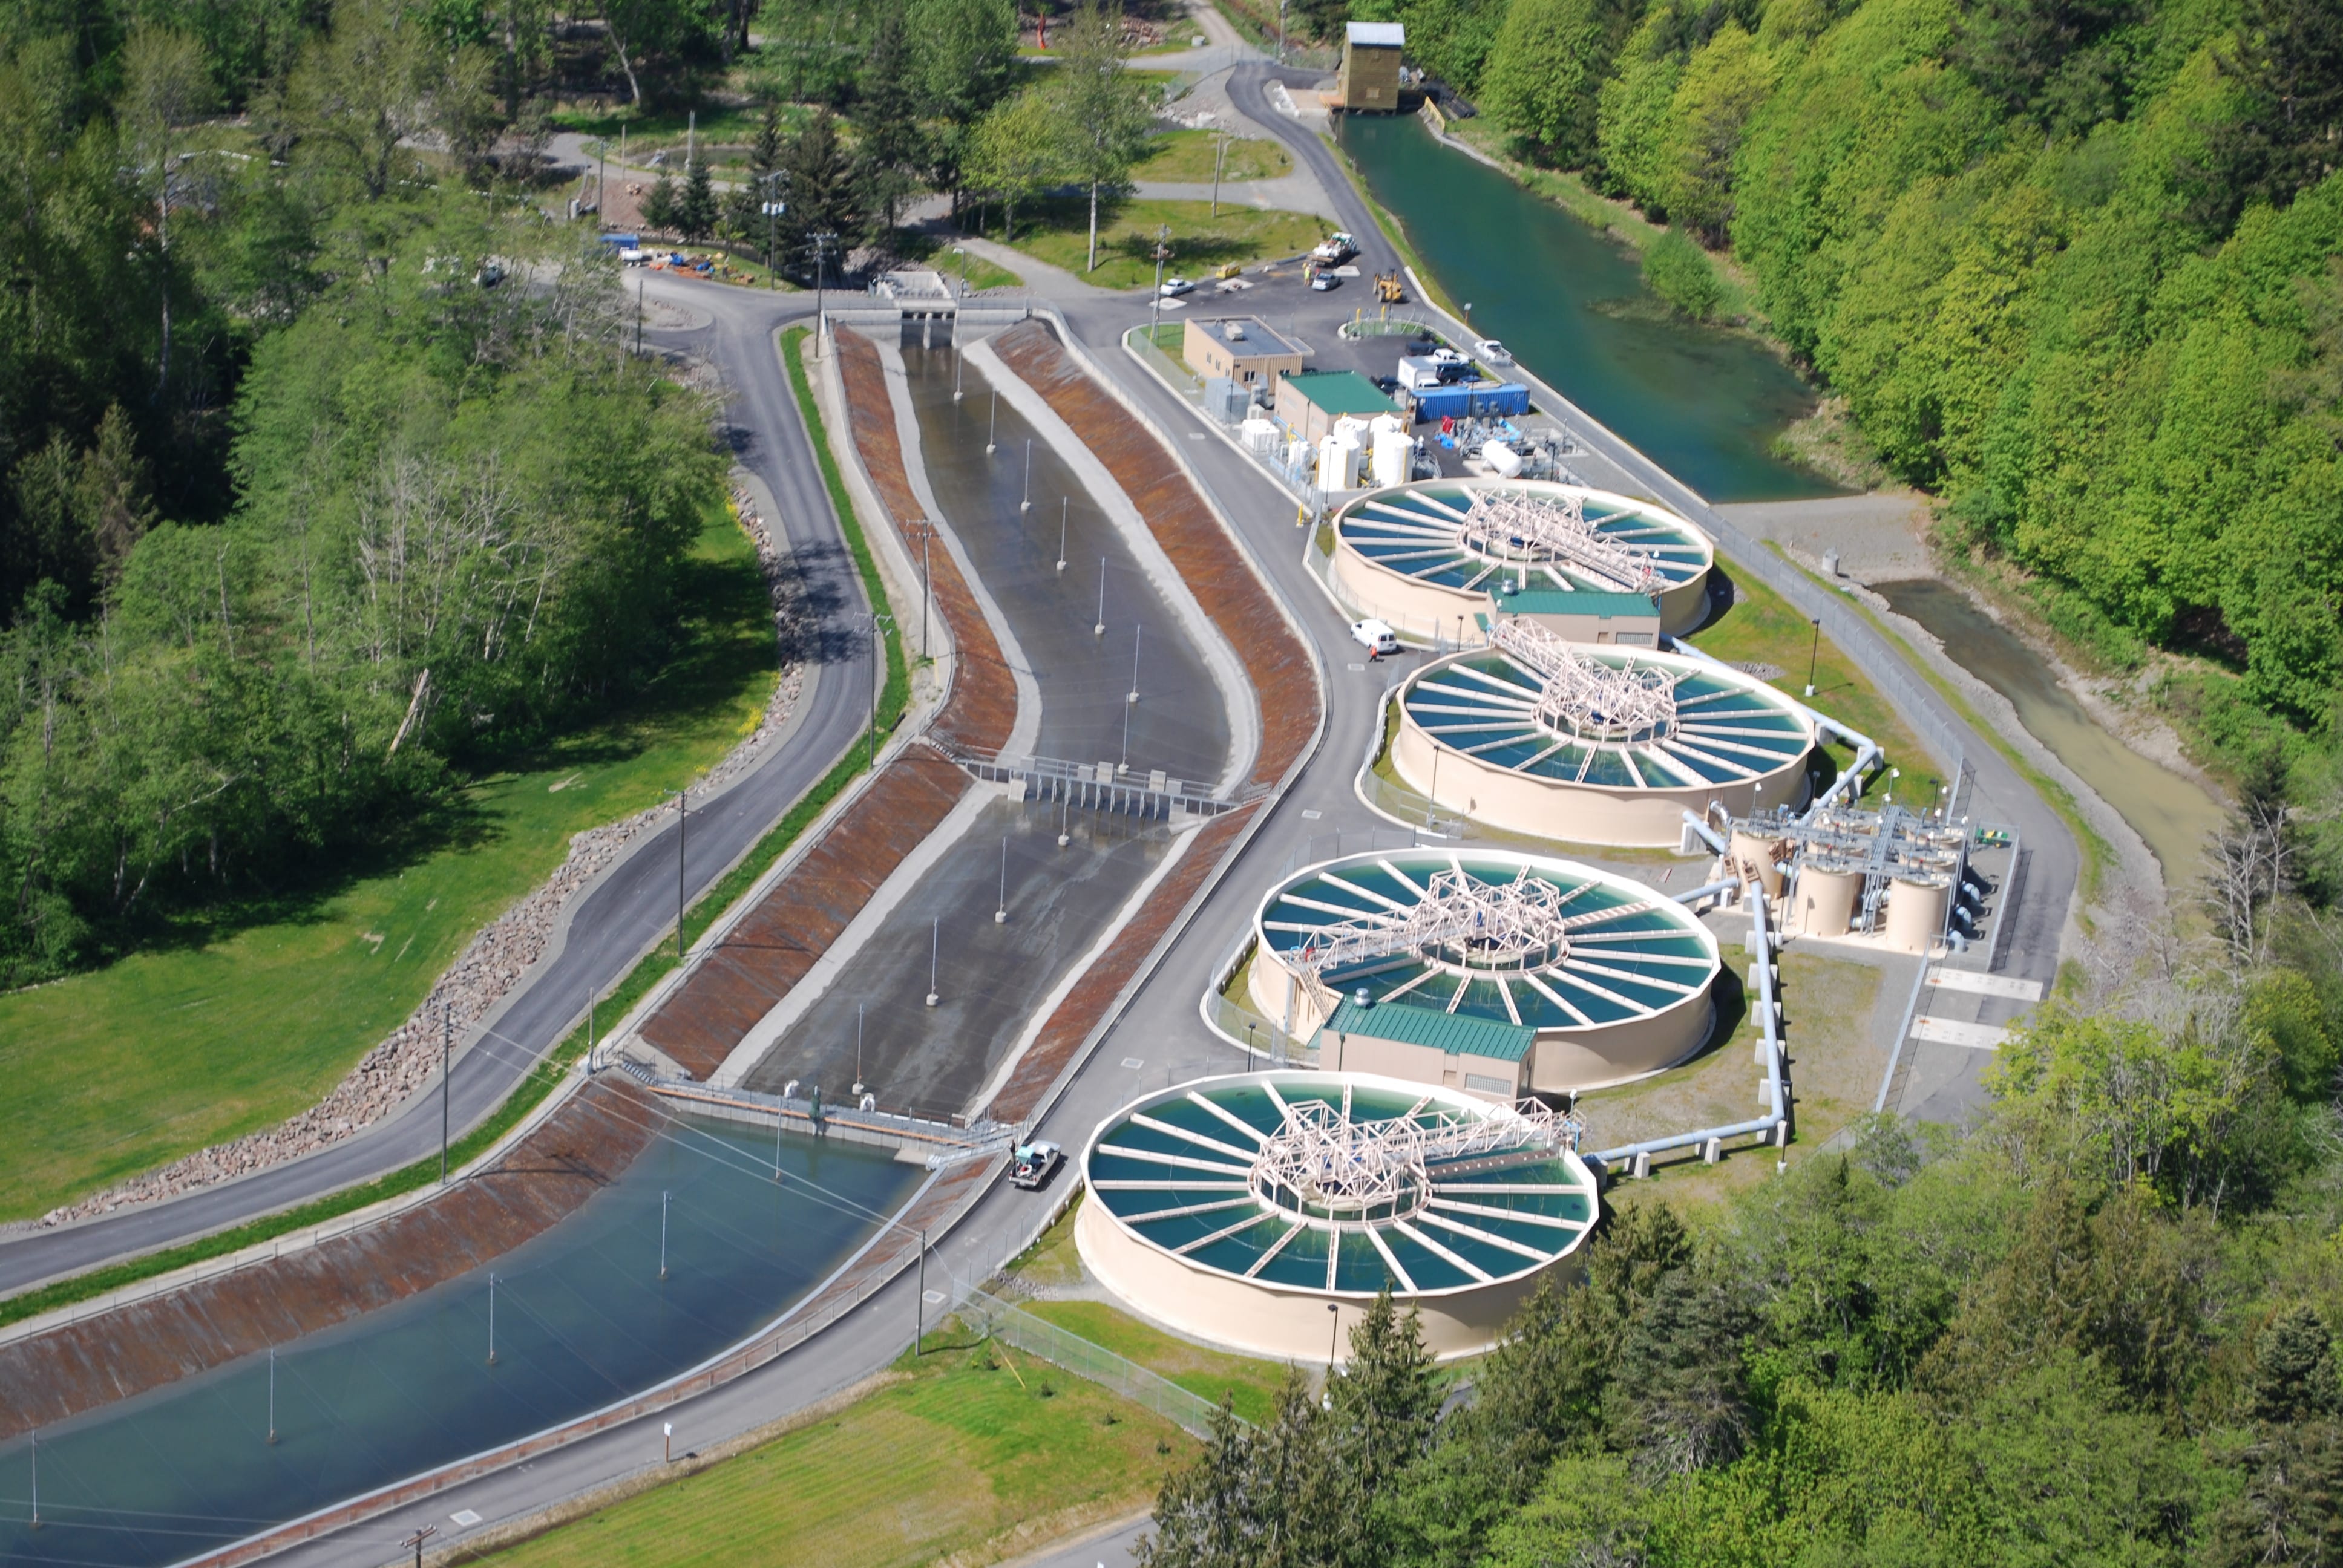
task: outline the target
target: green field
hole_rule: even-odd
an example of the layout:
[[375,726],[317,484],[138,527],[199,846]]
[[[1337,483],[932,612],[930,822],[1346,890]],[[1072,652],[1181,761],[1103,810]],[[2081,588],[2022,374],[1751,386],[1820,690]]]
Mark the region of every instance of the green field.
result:
[[[1135,179],[1209,183],[1213,176],[1217,134],[1207,129],[1164,132],[1151,138],[1149,156],[1132,170]],[[1267,138],[1231,137],[1221,176],[1224,181],[1244,181],[1280,177],[1292,173],[1292,157],[1281,144]]]
[[461,793],[457,819],[437,850],[333,889],[295,913],[215,938],[138,953],[96,972],[0,997],[0,1062],[18,1107],[0,1162],[0,1220],[32,1216],[208,1144],[271,1125],[317,1100],[409,1012],[478,930],[543,879],[565,858],[571,835],[658,802],[665,789],[699,775],[753,727],[776,678],[764,586],[749,542],[724,508],[710,512],[679,593],[697,612],[687,623],[684,649],[629,711],[477,779]]
[[[900,1380],[824,1420],[688,1477],[618,1503],[497,1555],[492,1561],[514,1568],[586,1562],[632,1568],[694,1564],[910,1568],[948,1557],[959,1566],[995,1562],[1087,1525],[1144,1510],[1169,1468],[1185,1460],[1195,1445],[1173,1425],[1099,1387],[1012,1351],[940,1334],[930,1338],[926,1356],[896,1363]],[[689,1412],[677,1434],[680,1452]]]
[[1156,276],[1152,252],[1161,225],[1170,225],[1172,255],[1165,274],[1194,276],[1222,265],[1296,256],[1316,245],[1329,227],[1312,215],[1241,207],[1224,204],[1218,217],[1212,216],[1209,203],[1141,199],[1126,201],[1101,214],[1100,267],[1087,273],[1087,202],[1069,196],[1020,208],[1020,227],[1013,247],[1043,262],[1064,268],[1101,287],[1121,288],[1151,284]]
[[1027,1303],[1023,1310],[1129,1360],[1215,1404],[1232,1395],[1236,1414],[1258,1425],[1270,1420],[1276,1393],[1285,1380],[1287,1367],[1282,1362],[1240,1356],[1201,1347],[1154,1328],[1101,1301],[1046,1300]]

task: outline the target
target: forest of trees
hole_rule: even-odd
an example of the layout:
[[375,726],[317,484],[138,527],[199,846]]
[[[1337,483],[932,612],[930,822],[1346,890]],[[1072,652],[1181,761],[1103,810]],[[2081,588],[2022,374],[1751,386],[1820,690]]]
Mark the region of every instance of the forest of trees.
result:
[[[2329,0],[1352,0],[1350,16],[1404,20],[1413,57],[1474,101],[1527,160],[1571,170],[1745,266],[1768,327],[1839,397],[1893,474],[1941,495],[1969,544],[2002,553],[2034,577],[2052,622],[2121,665],[2157,645],[2207,656],[2234,675],[2188,695],[2213,741],[2240,756],[2307,734],[2325,744],[2343,678],[2343,10]],[[1680,238],[1654,279],[1697,311],[1717,293]]]
[[179,916],[287,890],[412,830],[478,756],[589,717],[660,664],[670,621],[666,585],[722,485],[705,404],[621,351],[628,318],[602,247],[508,197],[493,167],[503,125],[496,51],[431,32],[387,0],[343,0],[327,18],[306,7],[154,5],[144,14],[20,4],[0,11],[0,183],[11,195],[0,250],[0,984],[101,959]]

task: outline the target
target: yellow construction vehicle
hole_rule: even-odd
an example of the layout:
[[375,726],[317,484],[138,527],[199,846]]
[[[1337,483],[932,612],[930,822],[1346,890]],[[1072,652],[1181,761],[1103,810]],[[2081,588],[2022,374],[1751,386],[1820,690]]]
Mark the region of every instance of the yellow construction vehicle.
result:
[[1389,273],[1378,273],[1373,279],[1376,299],[1383,304],[1399,304],[1406,302],[1399,274],[1395,271]]

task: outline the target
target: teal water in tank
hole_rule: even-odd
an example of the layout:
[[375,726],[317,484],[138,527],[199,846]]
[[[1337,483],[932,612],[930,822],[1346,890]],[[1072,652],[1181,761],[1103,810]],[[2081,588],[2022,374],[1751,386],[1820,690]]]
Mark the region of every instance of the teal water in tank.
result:
[[[393,1306],[277,1348],[272,1447],[268,1356],[259,1354],[97,1411],[38,1433],[39,1530],[30,1527],[35,1455],[28,1437],[0,1447],[0,1563],[146,1565],[175,1563],[313,1511],[595,1410],[696,1365],[769,1322],[844,1262],[916,1189],[925,1171],[873,1148],[790,1136],[782,1142],[783,1181],[775,1181],[773,1135],[729,1124],[675,1123],[623,1175],[556,1227],[495,1261],[495,1364],[489,1364],[488,1270],[461,1276]],[[667,1193],[665,1279],[660,1279],[662,1193]],[[678,1452],[690,1444],[688,1414],[678,1417]]]
[[1647,289],[1632,252],[1463,152],[1443,146],[1417,116],[1338,116],[1339,140],[1379,203],[1399,217],[1414,248],[1453,300],[1472,303],[1475,334],[1501,339],[1522,364],[1712,502],[1789,499],[1840,493],[1827,479],[1773,454],[1773,443],[1785,427],[1812,411],[1815,396],[1782,361],[1745,336],[1667,316]]

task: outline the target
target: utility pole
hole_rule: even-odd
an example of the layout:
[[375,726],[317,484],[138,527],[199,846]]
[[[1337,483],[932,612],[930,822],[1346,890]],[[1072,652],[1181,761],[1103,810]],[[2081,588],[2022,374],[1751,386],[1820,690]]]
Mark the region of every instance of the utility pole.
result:
[[607,228],[607,178],[608,153],[607,137],[603,137],[601,145],[596,186],[596,200],[598,222],[600,226]]
[[936,525],[931,519],[922,522],[922,553],[921,563],[922,583],[922,615],[920,642],[920,657],[924,662],[930,658],[929,638],[930,611],[932,598],[931,588],[930,548]]
[[422,1568],[423,1547],[427,1541],[437,1534],[437,1525],[427,1525],[420,1528],[400,1543],[405,1546],[414,1549],[416,1568]]
[[688,821],[687,790],[681,789],[664,791],[677,798],[679,806],[678,913],[676,926],[676,955],[679,964],[685,955],[684,922],[686,892],[686,865],[685,859]]
[[870,745],[867,765],[875,766],[878,710],[880,689],[886,671],[885,646],[881,637],[881,627],[892,628],[897,624],[893,616],[873,612],[870,617],[871,627],[870,642],[873,670],[870,713]]
[[643,291],[645,279],[639,276],[638,284],[638,329],[635,347],[638,357],[641,354],[643,347],[644,317],[644,297]]
[[817,272],[817,315],[816,357],[820,356],[822,339],[826,332],[826,314],[824,290],[826,246],[837,238],[835,232],[820,231],[812,236],[816,250]]
[[1229,136],[1228,126],[1216,126],[1216,132],[1219,139],[1216,146],[1215,167],[1212,202],[1212,216],[1217,216],[1221,186]]
[[[1169,232],[1168,223],[1159,224],[1158,244],[1155,248],[1156,276],[1156,286],[1151,306],[1151,345],[1160,348],[1160,318],[1164,266],[1171,253],[1168,243]],[[1215,191],[1217,196],[1217,171]]]
[[448,1179],[448,1164],[450,1111],[449,1077],[452,1040],[452,1010],[450,1004],[443,1003],[442,1124],[442,1143],[440,1185],[446,1185]]
[[915,1302],[915,1332],[914,1350],[915,1357],[923,1354],[924,1322],[924,1270],[927,1247],[925,1230],[919,1232],[918,1275],[918,1287]]
[[1280,0],[1279,8],[1279,36],[1277,60],[1282,65],[1285,63],[1287,51],[1286,30],[1286,19],[1287,6],[1286,0]]
[[276,1349],[272,1344],[268,1352],[268,1403],[266,1444],[274,1447],[277,1442],[277,1430],[275,1416],[277,1355]]

